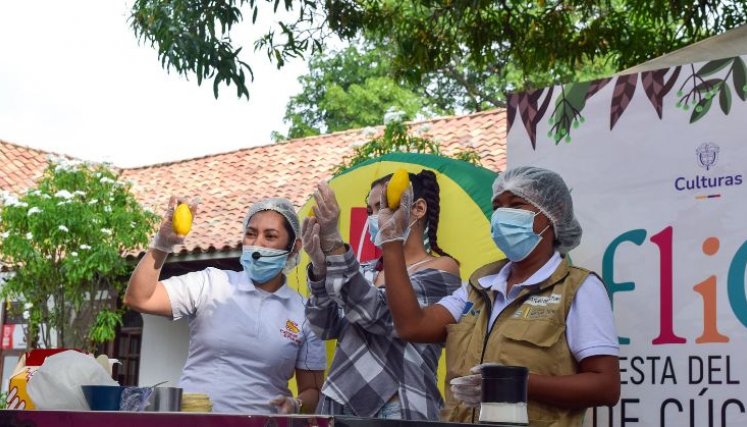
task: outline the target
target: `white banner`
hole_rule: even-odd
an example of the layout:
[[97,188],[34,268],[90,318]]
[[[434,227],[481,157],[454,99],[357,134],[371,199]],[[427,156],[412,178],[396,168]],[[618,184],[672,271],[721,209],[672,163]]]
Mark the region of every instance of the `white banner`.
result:
[[570,253],[574,263],[597,271],[606,282],[614,310],[621,348],[620,362],[622,387],[621,402],[615,407],[590,410],[585,426],[747,426],[747,298],[745,294],[745,268],[747,264],[747,121],[747,57],[735,57],[694,64],[511,95],[509,105],[508,167],[532,164],[559,172],[572,190],[576,213],[584,231],[581,246]]

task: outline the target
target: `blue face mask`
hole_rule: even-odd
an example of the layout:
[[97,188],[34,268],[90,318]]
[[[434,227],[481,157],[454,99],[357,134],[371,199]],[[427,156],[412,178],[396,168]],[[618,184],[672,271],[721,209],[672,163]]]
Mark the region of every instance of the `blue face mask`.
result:
[[289,256],[289,251],[280,250],[254,246],[244,246],[240,258],[240,262],[243,268],[248,274],[252,281],[259,284],[265,283],[277,276],[283,269]]
[[368,230],[370,237],[370,241],[375,244],[375,239],[377,234],[379,230],[378,219],[378,214],[373,214],[368,216],[367,220],[368,226]]
[[534,213],[523,209],[503,208],[498,208],[493,213],[491,217],[491,226],[492,238],[496,245],[506,256],[511,262],[518,262],[524,260],[536,247],[542,239],[542,235],[549,227],[549,225],[537,235],[533,230],[534,217],[539,213]]

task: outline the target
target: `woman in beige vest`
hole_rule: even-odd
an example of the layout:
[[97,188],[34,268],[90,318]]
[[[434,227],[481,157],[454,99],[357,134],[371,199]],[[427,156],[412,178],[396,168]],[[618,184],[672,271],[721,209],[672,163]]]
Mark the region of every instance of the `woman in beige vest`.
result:
[[566,254],[580,243],[581,228],[575,217],[570,192],[560,176],[551,171],[535,167],[521,167],[507,171],[497,178],[493,186],[493,210],[490,232],[496,245],[508,257],[482,267],[471,276],[469,284],[434,305],[422,308],[416,301],[407,276],[401,242],[395,238],[402,234],[409,222],[407,205],[396,210],[383,209],[379,215],[386,269],[387,297],[398,335],[403,339],[416,342],[432,342],[446,339],[447,380],[473,375],[460,381],[468,385],[452,386],[444,416],[449,421],[475,422],[473,408],[480,401],[480,382],[475,367],[483,362],[529,367],[528,392],[528,415],[531,426],[580,426],[587,407],[615,405],[620,395],[619,350],[611,307],[604,285],[595,273],[569,264]]

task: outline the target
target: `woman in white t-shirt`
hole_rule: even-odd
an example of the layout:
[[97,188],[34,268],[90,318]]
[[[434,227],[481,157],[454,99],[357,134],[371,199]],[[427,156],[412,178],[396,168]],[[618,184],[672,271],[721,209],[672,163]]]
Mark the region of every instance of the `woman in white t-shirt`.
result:
[[[267,199],[256,203],[249,210],[244,221],[240,272],[211,268],[159,281],[160,270],[175,245],[183,243],[184,238],[174,233],[171,222],[175,201],[172,197],[159,230],[152,243],[132,274],[125,296],[125,303],[137,311],[178,319],[188,317],[190,334],[189,351],[180,382],[186,392],[209,394],[215,412],[248,413],[283,413],[312,412],[316,406],[326,364],[323,342],[314,335],[305,319],[304,308],[305,300],[298,292],[286,286],[284,269],[295,266],[300,248],[299,221],[292,204],[286,199]],[[295,374],[299,393],[294,398],[288,388],[288,381]]]

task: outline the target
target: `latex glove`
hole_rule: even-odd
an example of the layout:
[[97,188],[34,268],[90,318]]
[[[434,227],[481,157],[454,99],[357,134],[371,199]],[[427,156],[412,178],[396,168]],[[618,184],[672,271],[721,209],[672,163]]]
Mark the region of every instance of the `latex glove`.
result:
[[274,406],[279,414],[295,414],[300,412],[302,406],[302,402],[300,399],[289,396],[278,395],[268,402]]
[[[375,245],[380,247],[385,243],[395,241],[406,241],[409,234],[410,217],[413,201],[413,192],[411,184],[402,194],[400,206],[395,211],[388,208],[383,208],[378,212],[379,231],[376,235],[375,241]],[[387,206],[386,195],[386,190],[381,192],[381,207]]]
[[[172,195],[169,200],[168,206],[163,215],[160,227],[158,231],[151,241],[150,248],[158,250],[167,253],[173,252],[174,246],[179,244],[183,244],[185,238],[176,234],[173,229],[172,223],[172,219],[175,207],[179,203],[186,202],[186,199],[178,199]],[[195,200],[189,207],[194,219],[196,215],[197,208],[199,201]]]
[[308,217],[304,219],[302,227],[302,237],[303,247],[309,256],[312,264],[312,272],[316,280],[320,279],[326,275],[326,269],[325,256],[321,248],[320,241],[320,225],[316,217]]
[[461,401],[467,406],[475,407],[480,405],[482,397],[482,375],[481,371],[483,366],[498,366],[502,364],[492,362],[488,362],[474,366],[470,369],[471,375],[455,378],[450,381],[450,388],[455,398]]
[[450,381],[450,389],[454,397],[465,405],[471,407],[479,406],[482,398],[482,375],[480,373],[454,378]]
[[320,245],[323,252],[327,254],[344,245],[338,226],[340,213],[340,209],[333,190],[326,182],[320,182],[317,187],[314,196],[316,203],[312,208],[320,226]]

